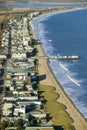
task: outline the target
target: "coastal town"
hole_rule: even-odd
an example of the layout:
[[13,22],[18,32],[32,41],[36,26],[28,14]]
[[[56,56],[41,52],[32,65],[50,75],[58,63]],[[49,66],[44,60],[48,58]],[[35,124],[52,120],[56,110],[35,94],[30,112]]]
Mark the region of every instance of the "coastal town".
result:
[[[56,81],[47,64],[47,59],[51,58],[68,59],[78,59],[78,56],[65,56],[61,57],[61,56],[57,57],[51,56],[46,57],[41,49],[39,41],[35,37],[32,23],[32,19],[42,14],[43,13],[44,14],[48,12],[49,14],[50,10],[49,8],[47,9],[41,12],[41,10],[35,12],[35,11],[25,14],[10,18],[9,22],[7,23],[6,27],[3,32],[1,42],[1,46],[2,50],[0,52],[0,130],[59,130],[76,130],[74,129],[79,130],[79,127],[84,130],[86,130],[87,126],[87,122],[83,118],[82,116],[67,97],[65,93],[61,88],[61,85]],[[63,118],[68,121],[67,122],[68,126],[67,126],[65,121],[63,122]],[[52,108],[53,106],[52,113],[51,114],[51,110],[48,108]],[[60,94],[60,98],[59,99],[57,95]],[[57,104],[56,100],[54,100],[58,98],[58,102]],[[47,91],[46,95],[42,95]],[[49,104],[49,100],[53,100]],[[53,89],[56,89],[56,97],[55,94],[55,90]],[[47,99],[46,99],[47,94],[49,98]],[[58,9],[56,8],[55,7],[54,11]],[[46,106],[46,105],[48,101],[48,106]],[[80,121],[82,121],[82,124],[80,124]],[[42,86],[40,86],[41,84],[40,83],[42,82]],[[45,85],[45,88],[42,87]],[[77,122],[78,117],[79,121]],[[52,90],[52,94],[50,93]],[[67,115],[69,115],[68,117],[67,119]],[[62,121],[60,124],[61,119]],[[59,102],[59,106],[56,105],[58,105]],[[53,105],[51,104],[54,103]],[[69,117],[69,122],[68,120]]]
[[[30,30],[30,21],[32,17],[38,14],[38,12],[30,14],[28,17],[23,17],[21,16],[17,19],[10,19],[9,23],[8,24],[8,28],[4,30],[2,41],[2,47],[4,47],[6,51],[6,55],[0,55],[0,88],[4,89],[3,93],[3,97],[1,101],[3,105],[2,110],[1,116],[2,122],[8,121],[7,122],[7,128],[1,128],[4,130],[17,130],[22,129],[29,130],[34,126],[38,126],[34,128],[37,129],[46,129],[53,130],[53,128],[51,124],[49,124],[49,113],[44,112],[44,105],[43,103],[44,99],[40,97],[38,86],[39,81],[38,80],[38,59],[36,59],[36,55],[38,50],[35,47],[36,42],[38,42],[31,38],[33,38]],[[8,123],[10,122],[10,128],[8,124]],[[15,124],[18,124],[18,129],[17,127]]]

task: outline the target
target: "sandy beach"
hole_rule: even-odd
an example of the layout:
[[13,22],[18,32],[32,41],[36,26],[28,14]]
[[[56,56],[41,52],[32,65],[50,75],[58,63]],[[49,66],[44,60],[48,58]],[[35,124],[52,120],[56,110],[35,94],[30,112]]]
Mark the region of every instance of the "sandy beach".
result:
[[[58,102],[65,105],[67,109],[66,110],[66,111],[70,116],[73,120],[73,125],[75,126],[76,130],[87,130],[87,121],[75,106],[64,91],[62,87],[55,78],[50,69],[47,63],[47,60],[44,58],[39,58],[39,64],[38,68],[39,70],[39,75],[46,75],[46,78],[45,79],[40,81],[40,84],[43,85],[47,85],[54,86],[56,90],[56,94],[57,93],[61,96],[57,99],[57,103]],[[38,56],[44,56],[44,53],[42,48],[41,45],[37,45],[38,52]]]
[[[40,58],[39,61],[39,68],[38,66],[39,70],[39,75],[46,75],[46,79],[40,81],[40,84],[44,85],[48,85],[53,86],[56,88],[56,91],[60,96],[57,101],[63,104],[67,107],[66,111],[68,112],[70,116],[73,120],[74,121],[73,124],[75,126],[76,130],[86,130],[87,128],[87,122],[75,107],[67,96],[61,88],[62,87],[58,84],[50,70],[47,64],[47,63],[46,59],[42,58]],[[38,49],[39,53],[38,55],[40,56],[44,56],[44,54],[40,45],[38,45]]]

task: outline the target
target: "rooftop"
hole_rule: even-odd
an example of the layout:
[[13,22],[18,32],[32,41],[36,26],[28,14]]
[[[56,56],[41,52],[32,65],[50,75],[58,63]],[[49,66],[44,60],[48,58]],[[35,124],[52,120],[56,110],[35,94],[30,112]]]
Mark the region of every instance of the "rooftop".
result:
[[55,129],[51,126],[47,126],[49,127],[26,127],[26,129],[24,130],[53,130]]

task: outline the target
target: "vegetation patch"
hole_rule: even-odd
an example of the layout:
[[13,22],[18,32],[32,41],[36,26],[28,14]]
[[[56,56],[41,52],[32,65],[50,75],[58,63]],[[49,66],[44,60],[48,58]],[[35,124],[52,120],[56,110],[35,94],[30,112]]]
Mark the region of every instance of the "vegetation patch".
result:
[[39,90],[42,91],[41,95],[40,96],[44,97],[45,101],[46,101],[45,104],[45,111],[49,112],[51,117],[53,118],[51,119],[55,127],[56,126],[63,126],[61,127],[65,130],[75,130],[74,126],[72,125],[73,121],[69,116],[67,112],[65,111],[66,107],[64,105],[57,102],[55,101],[58,99],[59,95],[58,94],[53,91],[55,91],[54,87],[45,85],[39,85]]

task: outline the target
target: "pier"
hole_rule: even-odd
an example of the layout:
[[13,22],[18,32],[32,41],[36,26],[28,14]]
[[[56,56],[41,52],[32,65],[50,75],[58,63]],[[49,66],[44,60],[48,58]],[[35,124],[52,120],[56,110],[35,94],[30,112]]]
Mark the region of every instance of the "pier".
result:
[[80,57],[77,55],[65,56],[59,56],[61,55],[57,56],[37,56],[38,60],[40,58],[44,59],[42,58],[47,59],[61,59],[59,60],[65,59],[65,60],[69,59],[74,60],[76,60]]

